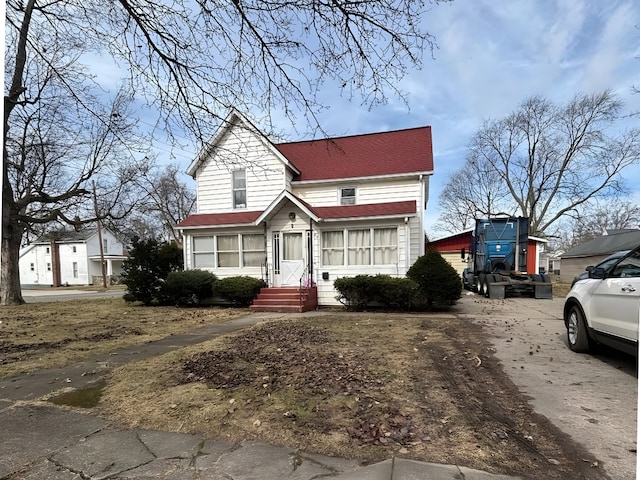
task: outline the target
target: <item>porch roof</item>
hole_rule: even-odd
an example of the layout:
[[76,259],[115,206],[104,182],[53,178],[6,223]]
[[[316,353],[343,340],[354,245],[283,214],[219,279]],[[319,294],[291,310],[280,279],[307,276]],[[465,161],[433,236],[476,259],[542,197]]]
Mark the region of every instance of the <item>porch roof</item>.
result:
[[[330,221],[379,217],[402,216],[411,216],[416,214],[416,201],[405,201],[371,204],[339,206],[312,207],[304,202],[304,206],[308,209],[317,217],[319,222]],[[176,228],[213,227],[222,227],[246,225],[251,226],[258,226],[260,217],[264,217],[266,211],[252,211],[211,214],[194,214],[177,224]]]

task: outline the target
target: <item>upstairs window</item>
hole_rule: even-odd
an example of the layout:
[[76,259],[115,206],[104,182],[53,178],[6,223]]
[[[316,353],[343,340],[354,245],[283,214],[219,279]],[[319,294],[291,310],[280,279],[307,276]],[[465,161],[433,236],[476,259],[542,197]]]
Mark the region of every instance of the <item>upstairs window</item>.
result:
[[352,205],[356,204],[356,187],[344,187],[340,189],[340,205]]
[[232,172],[232,179],[233,201],[233,208],[246,208],[246,175],[245,170],[239,170]]

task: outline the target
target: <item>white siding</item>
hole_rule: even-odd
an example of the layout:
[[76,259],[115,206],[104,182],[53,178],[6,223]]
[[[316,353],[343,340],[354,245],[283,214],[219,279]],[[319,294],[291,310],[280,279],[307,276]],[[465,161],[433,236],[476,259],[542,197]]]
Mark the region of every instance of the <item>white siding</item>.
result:
[[315,185],[304,184],[300,185],[293,184],[293,194],[314,206],[334,206],[339,204],[339,187],[356,187],[356,204],[370,204],[412,200],[420,201],[421,183],[415,178],[403,180],[386,180],[350,182],[337,182],[329,184]]
[[[42,245],[35,245],[21,256],[19,260],[20,278],[20,283],[24,285],[51,285],[53,281],[52,271],[47,271],[47,263],[51,264],[51,255],[46,253],[46,246]],[[31,263],[34,267],[34,271],[31,271]]]
[[[91,283],[91,279],[89,276],[89,270],[87,256],[87,245],[82,243],[76,243],[74,244],[62,244],[59,246],[60,260],[60,267],[61,275],[60,279],[62,284],[77,285],[87,285]],[[73,272],[73,264],[75,261],[78,266],[78,277],[74,279]],[[75,246],[76,252],[72,251]]]
[[[110,231],[103,229],[101,233],[103,242],[106,240],[107,248],[103,253],[106,255],[123,255],[124,251],[124,246]],[[96,233],[89,238],[86,242],[87,247],[86,254],[88,256],[100,256],[100,247],[98,234]]]
[[[368,275],[385,274],[395,277],[404,277],[407,269],[405,265],[406,255],[406,241],[405,224],[403,220],[382,220],[378,222],[344,222],[319,225],[319,231],[314,233],[314,277],[318,290],[318,300],[320,305],[341,305],[335,298],[337,294],[333,286],[335,279],[343,277],[352,277],[358,275]],[[397,227],[398,253],[398,260],[395,265],[323,265],[321,259],[322,236],[321,231],[344,229],[370,228],[371,227],[381,228],[388,227]],[[323,271],[329,275],[328,280],[323,280]]]
[[245,169],[246,173],[246,207],[241,210],[255,211],[265,209],[281,191],[287,188],[287,184],[290,180],[290,175],[285,174],[285,166],[255,133],[241,127],[235,127],[226,133],[220,141],[212,155],[208,158],[198,170],[196,178],[196,187],[198,202],[198,213],[221,213],[234,211],[232,200],[231,174],[234,170]]

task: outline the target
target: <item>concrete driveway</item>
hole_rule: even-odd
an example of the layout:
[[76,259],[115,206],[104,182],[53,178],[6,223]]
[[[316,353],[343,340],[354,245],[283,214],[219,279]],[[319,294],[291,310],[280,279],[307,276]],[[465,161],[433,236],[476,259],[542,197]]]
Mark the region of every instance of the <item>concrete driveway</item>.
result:
[[503,300],[491,300],[472,294],[464,295],[454,310],[455,315],[468,318],[484,326],[495,347],[497,356],[502,362],[506,372],[525,395],[529,396],[536,411],[545,416],[563,431],[590,450],[602,462],[592,468],[603,468],[611,478],[623,480],[636,478],[637,449],[637,359],[604,348],[595,354],[575,354],[566,345],[566,332],[562,316],[563,298],[540,300],[525,298],[510,298]]

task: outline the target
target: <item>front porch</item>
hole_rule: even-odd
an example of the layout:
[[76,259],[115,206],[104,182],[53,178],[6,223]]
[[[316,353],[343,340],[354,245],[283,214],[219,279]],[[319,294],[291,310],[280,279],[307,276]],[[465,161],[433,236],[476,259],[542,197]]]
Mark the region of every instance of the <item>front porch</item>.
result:
[[262,288],[258,296],[250,307],[253,312],[281,312],[298,313],[317,309],[318,304],[317,287],[271,287],[269,288]]

